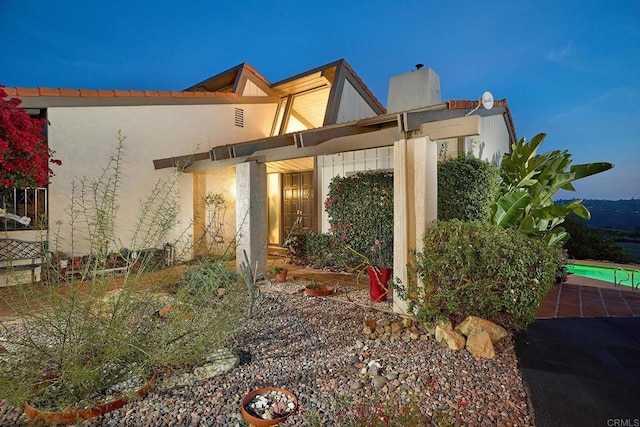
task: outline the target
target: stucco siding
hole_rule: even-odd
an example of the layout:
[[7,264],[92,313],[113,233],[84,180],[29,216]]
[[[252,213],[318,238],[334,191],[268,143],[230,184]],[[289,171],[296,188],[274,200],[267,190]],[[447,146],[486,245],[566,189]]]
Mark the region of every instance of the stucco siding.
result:
[[[77,182],[83,177],[97,177],[114,151],[119,129],[126,138],[124,156],[121,166],[122,184],[119,194],[119,214],[117,224],[117,241],[126,247],[131,240],[132,227],[137,221],[140,202],[151,190],[158,180],[165,179],[175,172],[171,169],[155,170],[152,161],[156,159],[183,155],[187,153],[205,151],[214,146],[267,136],[270,131],[276,104],[261,104],[239,105],[222,105],[107,107],[80,107],[48,108],[48,118],[51,124],[48,130],[49,146],[63,163],[61,167],[54,167],[55,174],[49,187],[50,235],[59,220],[62,225],[62,236],[69,235],[67,208],[69,204],[73,181]],[[179,223],[173,233],[175,237],[191,226],[193,201],[193,183],[190,174],[179,177],[177,194],[180,206]],[[242,108],[245,114],[244,127],[234,126],[234,107]],[[87,245],[78,245],[72,249],[77,254],[81,255],[87,251]],[[71,246],[68,240],[61,242],[60,250],[71,252]]]

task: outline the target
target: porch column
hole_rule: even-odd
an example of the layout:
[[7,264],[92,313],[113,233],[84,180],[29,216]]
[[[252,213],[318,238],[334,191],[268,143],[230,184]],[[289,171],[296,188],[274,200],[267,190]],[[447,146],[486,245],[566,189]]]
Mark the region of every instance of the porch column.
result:
[[[409,281],[407,265],[411,262],[410,254],[412,250],[422,250],[422,235],[428,226],[437,219],[437,144],[425,135],[406,139],[401,139],[394,142],[394,260],[393,273],[405,286]],[[407,313],[407,302],[394,295],[393,302],[394,312]]]
[[252,264],[251,268],[255,270],[255,263],[258,262],[258,272],[265,272],[267,268],[267,177],[265,164],[252,161],[236,165],[236,230],[237,234],[236,251],[236,264],[239,268],[240,263],[244,261],[243,251],[246,251],[248,258]]

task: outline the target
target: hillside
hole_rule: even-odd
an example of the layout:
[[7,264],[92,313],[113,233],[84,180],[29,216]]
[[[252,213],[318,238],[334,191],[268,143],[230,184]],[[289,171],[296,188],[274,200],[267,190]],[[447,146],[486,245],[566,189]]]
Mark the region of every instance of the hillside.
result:
[[[587,199],[582,202],[589,210],[592,216],[591,220],[585,222],[590,228],[602,228],[624,230],[636,230],[640,229],[640,199],[617,200],[615,201],[609,200]],[[568,200],[559,200],[554,203],[559,205],[568,202]]]
[[[582,202],[589,210],[592,216],[591,220],[585,221],[575,218],[590,228],[601,232],[608,240],[613,242],[632,258],[635,263],[640,263],[640,199],[618,200],[617,201],[607,200],[586,199]],[[568,200],[559,200],[554,203],[558,205],[568,202]]]

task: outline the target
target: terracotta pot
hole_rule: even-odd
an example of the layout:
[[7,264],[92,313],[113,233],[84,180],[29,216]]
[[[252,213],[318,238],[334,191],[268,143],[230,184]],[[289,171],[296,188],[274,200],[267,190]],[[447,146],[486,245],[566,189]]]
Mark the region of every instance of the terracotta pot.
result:
[[[278,424],[285,421],[288,417],[296,412],[298,407],[298,402],[296,396],[286,389],[274,387],[265,387],[247,393],[243,398],[241,404],[241,413],[244,419],[250,424],[256,427],[266,427]],[[246,411],[245,406],[249,404],[254,397],[259,394],[263,394],[270,391],[277,391],[289,396],[294,400],[295,408],[286,416],[270,420],[266,420],[255,417]]]
[[335,289],[334,287],[327,285],[319,284],[321,285],[309,285],[305,287],[305,293],[308,295],[318,297],[322,297],[330,295],[334,293]]
[[392,273],[392,269],[381,267],[369,268],[367,270],[369,278],[370,292],[370,301],[379,302],[383,302],[387,300],[387,296],[388,288],[387,284],[391,277]]
[[283,270],[279,270],[276,274],[276,279],[280,282],[285,282],[287,278],[288,270],[284,269]]
[[[56,424],[69,424],[93,418],[118,409],[130,402],[126,399],[120,398],[108,402],[88,409],[80,409],[76,411],[60,412],[40,410],[31,406],[27,401],[24,406],[24,414],[30,420],[35,422],[53,425]],[[150,380],[140,389],[136,392],[139,397],[144,397],[155,383],[156,375],[154,374]]]

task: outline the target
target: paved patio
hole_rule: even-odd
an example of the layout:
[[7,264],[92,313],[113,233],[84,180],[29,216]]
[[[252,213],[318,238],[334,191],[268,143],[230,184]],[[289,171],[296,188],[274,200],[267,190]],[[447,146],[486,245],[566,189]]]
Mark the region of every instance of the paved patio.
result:
[[568,281],[560,285],[557,285],[549,292],[538,310],[537,317],[541,319],[552,318],[565,318],[574,317],[583,318],[606,317],[640,317],[640,290],[635,290],[626,286],[618,286],[605,282],[573,275],[569,277]]

